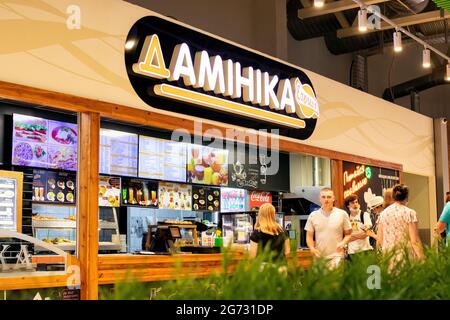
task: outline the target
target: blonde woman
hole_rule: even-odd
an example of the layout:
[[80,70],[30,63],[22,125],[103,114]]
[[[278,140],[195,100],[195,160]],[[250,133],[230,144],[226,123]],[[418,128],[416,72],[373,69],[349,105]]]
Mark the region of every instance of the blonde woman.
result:
[[[256,220],[255,229],[250,237],[250,249],[249,253],[252,258],[266,250],[270,250],[274,254],[274,258],[277,259],[283,258],[290,253],[289,240],[284,232],[283,228],[276,222],[276,212],[275,208],[272,204],[266,203],[260,207]],[[268,248],[265,246],[271,246]]]

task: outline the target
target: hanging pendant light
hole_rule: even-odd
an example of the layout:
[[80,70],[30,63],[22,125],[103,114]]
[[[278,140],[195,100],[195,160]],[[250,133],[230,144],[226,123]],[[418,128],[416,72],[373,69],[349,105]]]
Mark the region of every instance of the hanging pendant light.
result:
[[367,30],[367,9],[361,8],[358,12],[358,28],[360,32],[366,32]]
[[446,71],[446,80],[449,81],[450,81],[450,60],[447,64]]
[[426,68],[430,68],[431,64],[431,58],[430,60],[431,54],[430,50],[425,47],[425,49],[423,51],[423,67]]
[[401,32],[397,31],[396,30],[393,34],[394,50],[396,52],[401,52],[402,50],[402,39]]
[[314,7],[319,8],[324,6],[325,0],[314,0]]

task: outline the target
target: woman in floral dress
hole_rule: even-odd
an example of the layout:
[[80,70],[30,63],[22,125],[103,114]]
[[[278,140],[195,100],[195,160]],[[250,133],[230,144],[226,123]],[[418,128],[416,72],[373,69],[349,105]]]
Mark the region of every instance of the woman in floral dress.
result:
[[399,262],[405,258],[403,254],[407,253],[411,259],[424,259],[423,249],[418,230],[418,221],[416,212],[412,209],[407,207],[409,191],[408,187],[402,184],[398,184],[393,189],[393,197],[395,202],[384,210],[380,216],[378,231],[378,239],[380,239],[378,244],[385,253],[389,252],[393,253],[393,258],[390,265],[391,269]]

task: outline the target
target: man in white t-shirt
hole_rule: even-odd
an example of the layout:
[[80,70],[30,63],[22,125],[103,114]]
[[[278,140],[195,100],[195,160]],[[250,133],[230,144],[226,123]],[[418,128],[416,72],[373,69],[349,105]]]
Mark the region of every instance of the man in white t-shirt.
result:
[[328,265],[333,268],[339,265],[343,260],[345,256],[344,249],[350,240],[352,230],[348,214],[344,210],[334,207],[335,196],[333,190],[329,188],[323,188],[320,192],[320,198],[321,208],[311,213],[304,228],[307,232],[306,241],[309,248],[313,256],[328,259]]
[[344,203],[345,207],[349,210],[349,218],[351,223],[352,229],[351,239],[348,245],[348,252],[350,259],[352,255],[357,253],[364,252],[370,250],[374,250],[370,244],[370,240],[367,231],[372,228],[372,224],[369,211],[362,213],[360,209],[360,205],[356,194],[351,194],[345,198]]

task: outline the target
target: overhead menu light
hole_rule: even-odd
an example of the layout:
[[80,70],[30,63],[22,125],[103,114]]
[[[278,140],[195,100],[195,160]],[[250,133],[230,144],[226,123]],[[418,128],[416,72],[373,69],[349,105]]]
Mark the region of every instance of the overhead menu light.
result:
[[314,0],[314,7],[319,8],[324,6],[325,0]]
[[449,81],[450,81],[450,60],[447,64],[446,71],[446,80]]
[[402,39],[401,32],[397,31],[396,30],[393,34],[394,50],[396,52],[401,52],[402,50]]
[[358,12],[358,21],[359,31],[362,32],[366,32],[367,30],[367,9],[361,8]]
[[429,49],[425,48],[423,51],[423,67],[425,68],[429,68],[431,65],[430,55],[431,53]]

